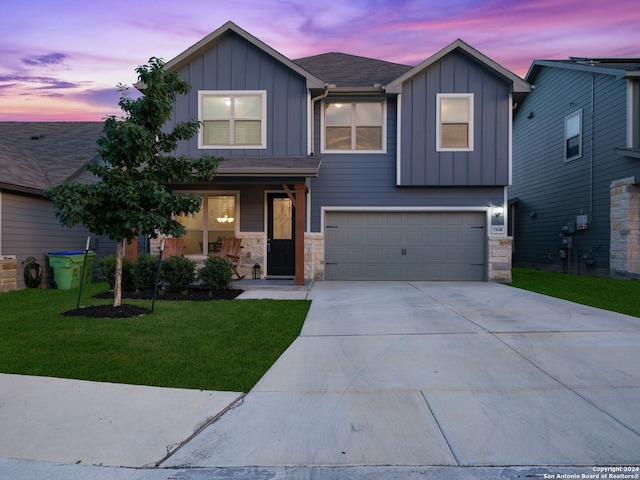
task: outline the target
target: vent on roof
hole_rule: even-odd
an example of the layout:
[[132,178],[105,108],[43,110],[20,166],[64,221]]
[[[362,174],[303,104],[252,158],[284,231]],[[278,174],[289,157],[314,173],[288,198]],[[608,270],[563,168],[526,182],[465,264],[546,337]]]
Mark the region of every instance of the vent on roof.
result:
[[44,135],[42,134],[38,134],[40,135],[33,134],[35,135],[31,135],[31,140],[38,140],[44,138]]

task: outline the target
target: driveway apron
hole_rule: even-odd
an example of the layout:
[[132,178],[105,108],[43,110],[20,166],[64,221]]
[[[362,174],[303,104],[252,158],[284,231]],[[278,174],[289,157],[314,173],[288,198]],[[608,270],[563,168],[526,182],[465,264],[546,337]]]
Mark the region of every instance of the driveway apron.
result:
[[207,467],[252,466],[428,465],[457,466],[554,465],[640,465],[640,367],[640,319],[583,306],[494,283],[426,282],[316,282],[309,295],[313,301],[301,334],[241,403],[169,458],[162,467],[194,466]]

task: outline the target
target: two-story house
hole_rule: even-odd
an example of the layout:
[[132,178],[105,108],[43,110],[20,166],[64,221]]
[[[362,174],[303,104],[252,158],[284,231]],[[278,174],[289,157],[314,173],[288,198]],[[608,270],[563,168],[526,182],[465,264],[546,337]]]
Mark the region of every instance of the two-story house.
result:
[[243,238],[242,267],[248,275],[256,262],[267,278],[293,277],[298,285],[309,279],[344,280],[441,280],[510,281],[511,244],[506,232],[504,207],[511,173],[511,125],[513,104],[530,90],[529,84],[459,39],[414,67],[339,53],[329,53],[292,61],[229,21],[165,65],[192,84],[192,93],[176,100],[174,122],[197,117],[203,124],[198,136],[180,145],[177,153],[196,158],[205,152],[222,158],[215,181],[170,187],[201,193],[205,201],[200,214],[180,219],[189,230],[185,238],[185,255],[197,258],[215,252],[224,237]]
[[519,104],[514,116],[513,184],[509,190],[514,248],[514,265],[562,271],[567,273],[630,276],[640,276],[640,59],[572,58],[566,60],[535,60],[525,79],[535,87]]

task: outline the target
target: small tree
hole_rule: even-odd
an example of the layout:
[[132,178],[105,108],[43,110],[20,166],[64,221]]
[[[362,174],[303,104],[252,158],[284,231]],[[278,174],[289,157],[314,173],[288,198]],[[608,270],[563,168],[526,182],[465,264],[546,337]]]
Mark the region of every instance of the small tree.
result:
[[200,121],[178,122],[168,134],[162,128],[171,117],[176,96],[188,93],[192,87],[175,72],[165,70],[163,60],[153,57],[148,64],[137,68],[139,83],[144,89],[144,95],[136,99],[129,98],[127,86],[119,85],[121,96],[119,104],[125,115],[119,118],[110,115],[105,120],[102,134],[97,143],[101,161],[88,164],[85,168],[101,180],[93,184],[63,183],[44,192],[53,201],[56,215],[62,224],[69,227],[80,224],[96,235],[108,237],[117,243],[114,306],[121,305],[122,260],[125,242],[139,235],[149,235],[155,239],[161,233],[179,237],[185,233],[185,228],[175,219],[175,215],[196,213],[201,209],[202,198],[196,195],[174,193],[168,190],[166,184],[192,182],[199,178],[210,180],[214,177],[218,160],[210,156],[193,159],[168,155],[176,150],[178,142],[192,138],[198,132]]

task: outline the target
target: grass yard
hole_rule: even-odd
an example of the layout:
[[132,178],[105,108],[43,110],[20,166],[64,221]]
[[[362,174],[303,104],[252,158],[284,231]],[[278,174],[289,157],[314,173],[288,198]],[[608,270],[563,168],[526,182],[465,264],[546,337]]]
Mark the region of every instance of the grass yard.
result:
[[[83,317],[62,317],[62,312],[76,308],[79,290],[27,290],[0,294],[0,372],[144,385],[210,390],[248,392],[299,334],[310,304],[302,300],[156,301],[154,314],[126,319],[95,319]],[[91,285],[83,291],[81,305],[95,305],[112,301],[90,298],[93,294],[107,290],[107,283]],[[150,308],[152,301],[123,299],[123,302]]]
[[513,280],[511,286],[591,306],[634,316],[640,317],[640,281],[635,280],[572,275],[519,268],[513,268],[512,273]]

